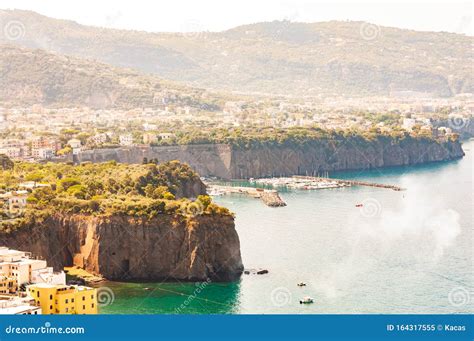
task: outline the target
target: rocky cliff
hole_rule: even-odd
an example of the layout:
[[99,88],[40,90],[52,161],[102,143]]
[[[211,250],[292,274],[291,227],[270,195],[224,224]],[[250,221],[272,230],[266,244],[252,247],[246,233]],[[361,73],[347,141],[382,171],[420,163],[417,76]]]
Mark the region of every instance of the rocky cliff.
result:
[[435,141],[411,139],[407,141],[381,140],[371,142],[355,143],[349,140],[345,142],[315,141],[303,145],[293,146],[265,146],[249,149],[234,148],[232,154],[232,161],[230,171],[232,178],[240,178],[299,175],[312,175],[323,172],[333,171],[371,169],[386,167],[412,165],[457,159],[465,155],[459,142],[446,142],[440,143]]
[[144,157],[151,158],[157,158],[161,161],[165,161],[177,159],[188,164],[203,176],[215,176],[226,179],[234,179],[253,178],[272,176],[309,175],[327,171],[370,169],[384,167],[410,165],[451,160],[459,158],[464,155],[461,144],[456,141],[448,141],[442,142],[433,140],[409,138],[401,141],[382,138],[372,141],[360,141],[348,139],[343,141],[315,140],[300,144],[266,144],[245,148],[232,145],[217,144],[155,147],[135,147],[86,151],[79,156],[79,161],[86,161],[99,162],[110,160],[129,163],[141,163]]
[[0,245],[29,251],[44,258],[57,269],[67,266],[76,265],[92,273],[101,275],[110,280],[204,280],[225,281],[234,280],[239,277],[243,269],[240,251],[240,244],[232,216],[219,214],[198,216],[190,218],[164,214],[152,219],[126,216],[101,216],[56,214],[41,221],[34,221],[10,233],[0,233]]

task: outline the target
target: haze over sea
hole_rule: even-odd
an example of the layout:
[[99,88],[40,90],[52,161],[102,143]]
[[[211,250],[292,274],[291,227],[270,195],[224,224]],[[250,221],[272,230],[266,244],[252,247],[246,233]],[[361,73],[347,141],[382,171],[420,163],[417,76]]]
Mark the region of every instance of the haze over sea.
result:
[[[112,290],[114,298],[100,309],[101,313],[147,313],[151,314],[172,313],[391,313],[474,313],[473,226],[473,166],[474,139],[464,143],[465,158],[453,162],[358,172],[329,174],[333,177],[355,179],[399,185],[408,189],[401,192],[369,187],[355,187],[339,189],[311,191],[288,191],[281,194],[289,206],[282,208],[265,207],[259,200],[241,196],[220,196],[214,200],[236,213],[236,227],[240,237],[243,261],[246,268],[264,268],[270,271],[265,275],[243,275],[240,281],[235,283],[101,283]],[[305,296],[312,296],[316,303],[302,306],[298,301]],[[307,282],[307,287],[297,287],[299,281]],[[354,206],[359,203],[365,204],[361,209]]]

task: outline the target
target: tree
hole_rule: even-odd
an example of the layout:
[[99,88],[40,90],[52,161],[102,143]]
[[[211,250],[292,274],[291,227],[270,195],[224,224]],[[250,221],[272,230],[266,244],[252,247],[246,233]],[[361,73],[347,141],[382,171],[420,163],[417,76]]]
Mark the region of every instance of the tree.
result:
[[171,193],[169,192],[165,192],[163,195],[163,199],[170,200],[175,200],[175,196]]
[[78,179],[69,177],[67,178],[65,178],[59,181],[59,190],[62,191],[67,191],[70,187],[81,184],[80,183],[80,181]]
[[0,167],[4,170],[12,170],[14,166],[14,162],[7,156],[4,154],[0,154]]
[[33,181],[36,187],[36,183],[40,181],[44,178],[44,174],[40,172],[33,172],[35,173],[31,173],[26,176],[26,180],[29,181]]
[[206,210],[209,205],[211,204],[212,200],[212,198],[210,196],[206,195],[200,195],[197,197],[197,201],[202,204],[203,208],[203,210]]
[[67,194],[73,196],[78,199],[86,199],[87,193],[87,191],[85,187],[79,184],[71,186],[67,190]]

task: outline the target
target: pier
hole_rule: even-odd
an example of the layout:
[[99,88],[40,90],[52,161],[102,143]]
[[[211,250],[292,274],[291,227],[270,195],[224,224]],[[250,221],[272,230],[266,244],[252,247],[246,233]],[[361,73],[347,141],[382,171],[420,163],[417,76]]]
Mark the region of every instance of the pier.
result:
[[294,176],[294,178],[300,179],[304,179],[314,181],[331,181],[336,182],[342,185],[353,186],[364,186],[382,188],[391,189],[397,191],[402,191],[407,189],[394,185],[385,184],[369,182],[354,180],[349,180],[329,178],[318,177],[302,176]]
[[215,192],[215,195],[230,194],[242,194],[250,196],[254,198],[261,199],[267,206],[274,207],[282,207],[287,205],[280,196],[277,190],[261,189],[263,188],[246,187],[230,186],[209,184],[208,188],[210,195]]

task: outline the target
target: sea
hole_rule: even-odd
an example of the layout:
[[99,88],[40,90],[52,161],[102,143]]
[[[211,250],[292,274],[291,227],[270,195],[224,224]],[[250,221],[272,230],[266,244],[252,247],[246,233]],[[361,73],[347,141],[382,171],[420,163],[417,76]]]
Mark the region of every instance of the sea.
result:
[[[283,190],[281,195],[288,206],[274,208],[265,206],[260,200],[240,195],[226,195],[213,198],[215,202],[232,210],[236,216],[235,225],[240,238],[242,258],[246,269],[267,269],[268,274],[243,274],[240,280],[230,283],[198,282],[136,283],[104,282],[99,285],[100,314],[383,314],[431,314],[474,313],[474,279],[473,182],[474,140],[464,141],[465,158],[454,161],[413,166],[378,169],[365,171],[330,173],[329,177],[362,180],[397,185],[407,189],[403,191],[371,187],[354,187],[308,191],[302,190]],[[311,297],[314,303],[304,305],[299,301]]]

